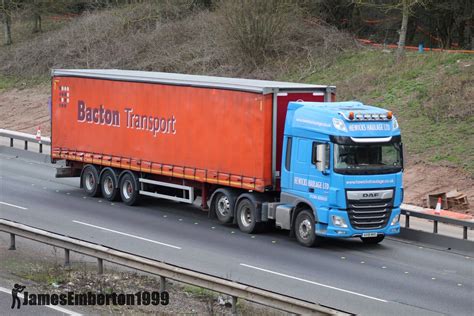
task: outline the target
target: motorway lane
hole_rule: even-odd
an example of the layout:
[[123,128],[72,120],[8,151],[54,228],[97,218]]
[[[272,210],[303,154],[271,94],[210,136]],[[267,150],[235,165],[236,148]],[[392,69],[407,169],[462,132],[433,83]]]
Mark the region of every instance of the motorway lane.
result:
[[[26,208],[20,209],[6,205],[0,204],[0,217],[80,238],[200,271],[294,296],[352,312],[366,314],[436,314],[469,315],[474,310],[472,301],[474,280],[473,259],[456,254],[425,248],[391,239],[384,241],[380,246],[367,246],[358,241],[330,241],[320,249],[305,249],[279,231],[263,235],[249,235],[240,233],[236,227],[222,226],[215,221],[207,218],[207,214],[192,206],[167,201],[148,199],[139,207],[131,208],[119,203],[111,203],[103,199],[86,197],[78,187],[78,179],[54,179],[54,170],[51,166],[24,160],[0,154],[0,176],[1,190],[0,201]],[[170,247],[158,243],[165,243],[179,248]]]

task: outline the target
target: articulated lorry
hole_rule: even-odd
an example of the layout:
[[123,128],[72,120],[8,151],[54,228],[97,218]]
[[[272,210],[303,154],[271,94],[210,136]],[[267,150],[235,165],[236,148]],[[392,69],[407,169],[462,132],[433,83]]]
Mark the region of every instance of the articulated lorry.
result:
[[52,161],[65,160],[65,166],[57,169],[57,177],[80,177],[81,186],[89,196],[101,196],[110,201],[121,199],[126,205],[136,205],[142,195],[192,204],[200,196],[201,207],[223,224],[237,224],[241,231],[252,234],[271,225],[286,230],[305,246],[315,246],[325,237],[339,238],[360,237],[365,243],[379,243],[385,236],[399,233],[400,206],[403,198],[402,177],[403,164],[402,145],[398,123],[392,112],[357,102],[335,102],[335,87],[318,85],[151,72],[112,70],[52,70],[52,139],[51,153]]

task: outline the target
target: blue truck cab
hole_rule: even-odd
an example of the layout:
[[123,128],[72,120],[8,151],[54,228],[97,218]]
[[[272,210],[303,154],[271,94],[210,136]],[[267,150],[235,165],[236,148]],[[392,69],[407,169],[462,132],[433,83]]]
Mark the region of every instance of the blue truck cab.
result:
[[359,237],[366,243],[378,243],[386,236],[400,233],[400,208],[403,198],[402,174],[403,170],[403,152],[399,124],[390,111],[356,102],[291,102],[288,106],[288,110],[285,124],[282,157],[280,202],[274,212],[275,224],[281,228],[290,229],[301,244],[308,246],[313,246],[319,243],[322,237],[338,238]]

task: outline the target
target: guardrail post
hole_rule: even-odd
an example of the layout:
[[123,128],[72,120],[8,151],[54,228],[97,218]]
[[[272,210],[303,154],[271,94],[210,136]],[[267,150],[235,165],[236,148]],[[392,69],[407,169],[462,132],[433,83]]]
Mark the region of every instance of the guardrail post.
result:
[[24,143],[24,150],[28,150],[28,141],[25,140]]
[[234,296],[232,296],[232,315],[237,315],[237,307],[238,297]]
[[10,139],[10,147],[13,147],[13,140],[15,139],[11,138]]
[[160,276],[160,293],[166,291],[166,278],[162,276]]
[[438,221],[436,220],[434,220],[433,233],[437,234],[438,232]]
[[463,226],[463,239],[467,239],[468,226],[467,228],[467,226]]
[[65,258],[64,265],[65,267],[69,267],[70,265],[70,250],[68,249],[64,249],[65,253]]
[[15,241],[15,235],[11,233],[10,234],[10,245],[9,250],[16,250]]
[[43,151],[43,146],[42,148],[43,144],[41,143],[39,143],[39,153],[42,153]]
[[405,215],[405,227],[408,228],[410,227],[410,216],[408,211]]
[[96,259],[98,260],[98,274],[103,274],[103,259],[101,258]]

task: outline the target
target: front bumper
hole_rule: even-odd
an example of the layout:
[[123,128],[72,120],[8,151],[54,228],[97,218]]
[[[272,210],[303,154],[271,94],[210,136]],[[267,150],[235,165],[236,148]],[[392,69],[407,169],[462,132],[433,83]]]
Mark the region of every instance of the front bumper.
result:
[[[378,229],[353,229],[350,223],[347,211],[343,210],[332,209],[329,211],[328,222],[327,224],[323,223],[317,223],[315,226],[315,231],[317,235],[326,237],[337,238],[362,237],[364,233],[365,234],[370,233],[375,233],[378,235],[395,235],[400,233],[400,224],[398,221],[395,225],[391,225],[393,219],[400,215],[400,208],[393,208],[391,213],[390,218],[386,226]],[[332,221],[332,216],[335,215],[343,218],[348,227],[343,227],[335,226]]]

